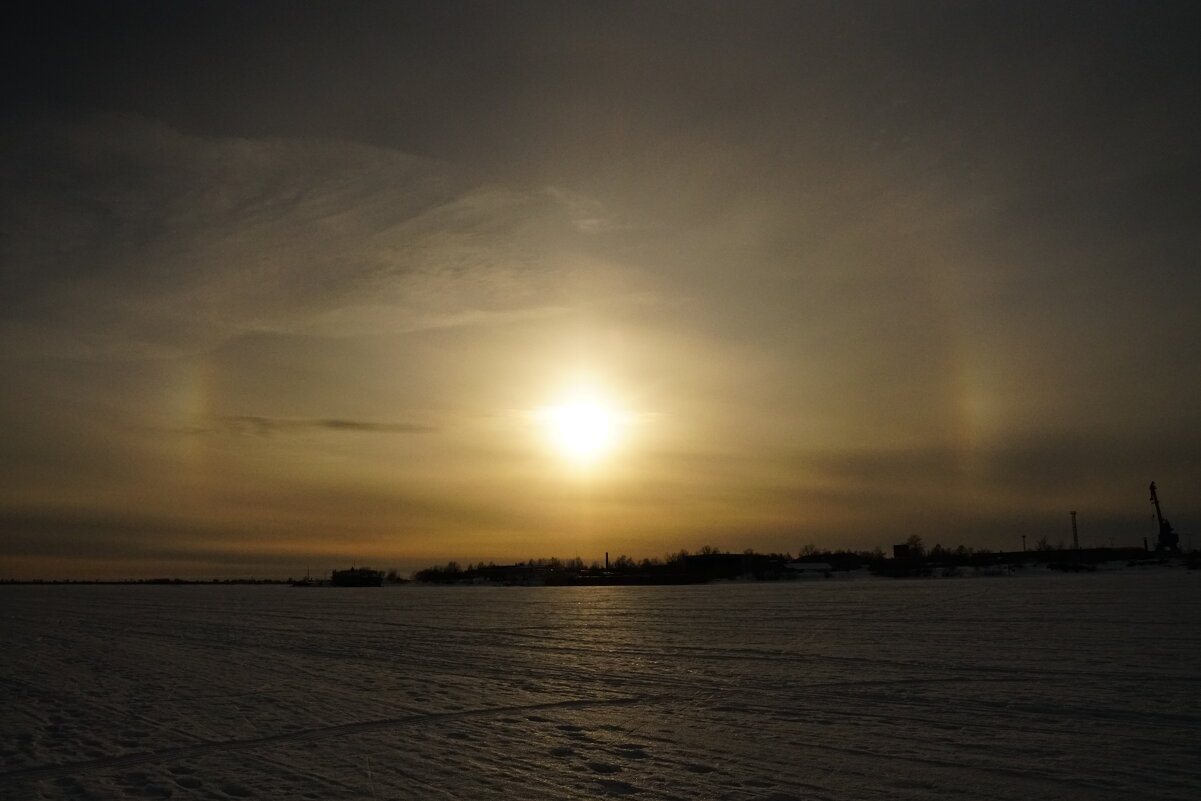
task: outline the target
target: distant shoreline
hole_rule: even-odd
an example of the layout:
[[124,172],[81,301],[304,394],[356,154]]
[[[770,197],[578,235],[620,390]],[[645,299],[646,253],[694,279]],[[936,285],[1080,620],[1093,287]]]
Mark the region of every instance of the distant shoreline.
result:
[[153,579],[0,579],[0,586],[9,585],[144,585],[160,586],[191,585],[217,586],[230,585],[289,585],[290,579],[193,579],[171,578],[155,578]]
[[[1000,577],[1044,573],[1107,573],[1150,568],[1201,569],[1201,554],[1165,555],[1131,549],[1093,549],[1089,551],[1037,551],[990,555],[997,559],[971,565],[910,558],[892,558],[869,563],[835,565],[824,562],[797,562],[781,565],[768,562],[759,565],[759,572],[737,569],[748,565],[744,562],[731,569],[733,557],[748,555],[712,554],[717,564],[681,571],[648,570],[638,567],[623,572],[588,569],[570,574],[554,564],[523,563],[518,565],[471,568],[448,574],[441,571],[435,580],[423,580],[419,570],[413,579],[393,578],[383,583],[387,586],[674,586],[737,582],[758,583],[790,583],[828,580],[939,579]],[[295,579],[257,578],[196,579],[174,578],[122,579],[34,579],[0,579],[0,586],[295,586]],[[328,580],[305,586],[330,587]]]

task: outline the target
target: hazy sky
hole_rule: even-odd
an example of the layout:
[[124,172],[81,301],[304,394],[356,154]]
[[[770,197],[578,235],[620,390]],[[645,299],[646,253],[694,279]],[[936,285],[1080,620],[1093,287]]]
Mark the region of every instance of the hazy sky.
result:
[[[1183,542],[1201,545],[1201,264],[1201,5],[1193,2],[762,2],[174,3],[10,3],[5,13],[0,304],[0,577],[301,575],[355,562],[409,570],[436,562],[628,553],[639,558],[709,544],[728,550],[888,546],[916,533],[928,543],[1014,549],[1024,535],[1071,540],[1069,511],[1077,509],[1082,545],[1137,544],[1155,533],[1146,487],[1153,478]],[[611,411],[616,435],[607,453],[581,465],[550,444],[544,416],[574,392]]]

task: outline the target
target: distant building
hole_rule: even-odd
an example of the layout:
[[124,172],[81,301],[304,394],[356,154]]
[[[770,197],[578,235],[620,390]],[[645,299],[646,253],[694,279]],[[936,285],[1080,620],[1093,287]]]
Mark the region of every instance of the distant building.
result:
[[790,571],[799,576],[817,576],[830,577],[834,568],[829,562],[823,562],[805,561],[803,562],[791,562],[786,564],[785,568]]
[[740,554],[729,553],[690,554],[683,557],[683,567],[687,574],[704,580],[727,579],[750,577],[758,578],[773,577],[778,578],[780,563],[770,556],[765,554],[744,553]]
[[382,587],[384,572],[365,567],[353,568],[348,569],[331,571],[330,586],[357,587]]

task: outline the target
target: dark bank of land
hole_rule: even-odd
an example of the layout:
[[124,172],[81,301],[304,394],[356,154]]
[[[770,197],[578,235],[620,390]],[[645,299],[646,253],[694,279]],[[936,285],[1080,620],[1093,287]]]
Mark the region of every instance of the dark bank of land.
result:
[[1055,548],[1048,546],[1029,551],[993,552],[962,547],[947,549],[937,545],[927,551],[917,537],[895,547],[892,557],[880,551],[824,551],[808,547],[796,558],[789,553],[725,553],[709,546],[694,554],[684,550],[661,559],[636,560],[624,555],[611,562],[586,564],[580,559],[535,559],[511,565],[484,564],[462,566],[454,562],[417,571],[412,580],[424,583],[523,586],[693,584],[724,580],[784,581],[817,578],[851,577],[855,573],[894,578],[1004,575],[1035,567],[1068,572],[1082,572],[1180,562],[1193,570],[1201,566],[1201,553],[1182,554],[1136,548]]
[[408,583],[501,586],[601,586],[698,584],[727,580],[778,581],[865,576],[900,578],[998,576],[1034,569],[1068,572],[1085,572],[1173,564],[1193,569],[1201,569],[1201,551],[1186,552],[1140,548],[1069,548],[1049,546],[1044,540],[1033,550],[1002,552],[936,545],[927,550],[917,536],[894,548],[890,556],[878,548],[870,551],[822,550],[807,545],[796,557],[789,553],[727,552],[708,546],[695,553],[684,550],[659,558],[634,559],[626,555],[586,563],[581,559],[544,558],[503,565],[482,562],[464,565],[454,561],[413,572],[411,579],[402,578],[395,569],[386,571],[363,567],[332,571],[328,578],[277,579],[267,578],[194,579],[168,578],[93,580],[0,579],[0,584],[105,585],[212,585],[373,586]]
[[160,585],[266,585],[291,583],[292,579],[227,578],[199,579],[159,578],[125,579],[0,579],[0,585]]

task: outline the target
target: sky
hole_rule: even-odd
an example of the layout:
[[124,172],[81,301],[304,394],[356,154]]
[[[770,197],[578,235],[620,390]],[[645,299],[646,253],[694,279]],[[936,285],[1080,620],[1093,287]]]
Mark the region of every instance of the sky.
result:
[[[1184,543],[1201,547],[1201,276],[1200,5],[1189,2],[179,2],[15,3],[6,6],[0,160],[0,578],[285,577],[357,564],[408,571],[437,563],[627,554],[641,558],[709,545],[725,550],[882,549],[916,534],[928,545],[1018,550],[1022,537],[1070,542],[1074,510],[1082,546],[1137,545],[1155,536],[1149,481]],[[571,408],[593,418],[592,431],[555,431]]]

